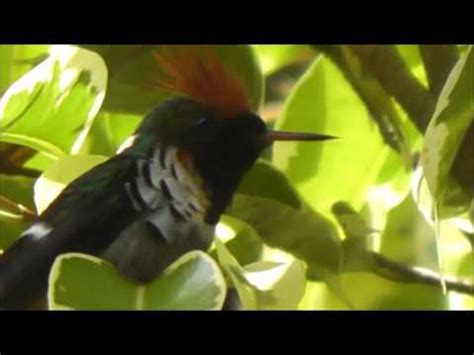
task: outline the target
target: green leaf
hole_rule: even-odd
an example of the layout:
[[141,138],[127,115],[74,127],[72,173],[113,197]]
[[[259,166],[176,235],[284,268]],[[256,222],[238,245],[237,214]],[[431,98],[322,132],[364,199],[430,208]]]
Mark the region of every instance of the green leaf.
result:
[[333,205],[333,213],[344,232],[345,238],[342,242],[344,253],[344,263],[342,268],[344,272],[353,271],[370,271],[371,269],[369,252],[370,248],[369,242],[369,238],[375,231],[365,220],[362,216],[357,213],[350,205],[342,201],[340,201]]
[[26,221],[20,217],[14,216],[7,214],[0,210],[0,232],[1,230],[0,239],[0,250],[4,250],[8,248],[20,235],[29,225],[31,221]]
[[436,205],[437,201],[430,192],[427,180],[423,175],[423,170],[420,166],[415,172],[412,182],[412,193],[419,210],[423,215],[427,222],[432,225],[436,222],[434,217],[435,206],[437,209],[437,216],[440,220],[454,217],[458,217],[465,220],[465,223],[469,223],[467,216],[465,216],[469,207],[470,197],[459,185],[451,176],[449,176],[445,186],[445,193],[442,200]]
[[61,159],[56,162],[45,171],[36,181],[34,188],[34,198],[37,211],[41,213],[48,207],[68,184],[91,169],[95,166],[107,160],[106,157],[95,155],[79,155],[77,156],[68,156]]
[[270,163],[264,160],[260,159],[253,166],[244,176],[237,190],[238,193],[247,195],[263,197],[273,199],[297,208],[301,207],[301,202],[297,192],[296,191],[283,173]]
[[383,233],[380,239],[381,241],[378,251],[389,258],[410,265],[418,265],[432,269],[436,267],[436,253],[433,228],[427,222],[418,210],[412,195],[410,193],[402,202],[388,213],[387,220]]
[[3,96],[0,106],[0,140],[24,145],[51,155],[55,157],[60,157],[70,152],[74,153],[78,151],[83,142],[104,99],[107,79],[107,70],[101,58],[95,53],[71,46],[53,46],[49,57],[14,83]]
[[296,209],[277,201],[265,198],[236,194],[230,210],[231,215],[251,225],[266,244],[272,247],[283,250],[306,262],[312,275],[321,275],[322,271],[336,273],[340,270],[342,253],[341,246],[335,227],[330,221],[317,213],[308,209]]
[[[474,125],[474,102],[472,98],[472,79],[474,75],[474,53],[471,45],[469,50],[463,53],[449,75],[437,101],[436,108],[426,131],[424,145],[421,155],[421,163],[423,170],[423,174],[433,201],[431,207],[429,219],[434,221],[438,255],[438,268],[442,274],[445,270],[444,254],[441,247],[440,219],[444,217],[442,213],[442,208],[453,194],[453,181],[451,177],[451,169],[464,137],[470,126]],[[469,164],[472,160],[472,152],[467,154],[465,164]],[[465,198],[465,212],[469,209],[470,200]],[[464,193],[458,193],[462,200]],[[443,289],[445,290],[444,280],[442,280]]]
[[439,97],[436,108],[425,135],[425,141],[421,156],[421,162],[428,187],[438,207],[443,203],[450,170],[464,136],[474,119],[474,100],[472,100],[472,79],[474,75],[474,52],[471,45],[470,49],[462,54],[458,62],[452,70]]
[[[456,274],[462,276],[472,284],[474,283],[474,250],[472,250],[468,253],[467,253],[458,259],[459,263],[458,268]],[[463,295],[455,292],[451,292],[448,294],[450,306],[450,310],[474,310],[474,297],[471,295]]]
[[116,154],[119,148],[129,136],[131,136],[143,118],[137,115],[127,114],[113,113],[101,110],[94,122],[94,123],[81,150],[80,154],[90,154],[97,155],[112,156]]
[[224,271],[230,278],[234,287],[235,287],[238,293],[244,309],[249,310],[257,310],[257,302],[254,287],[248,283],[243,274],[243,269],[239,263],[229,251],[221,240],[217,238],[215,242],[218,260]]
[[[110,73],[109,77],[108,94],[104,103],[104,110],[108,112],[127,114],[133,114],[143,116],[170,94],[152,86],[152,79],[160,77],[159,67],[152,54],[161,48],[156,45],[89,45],[84,47],[99,53],[104,59]],[[214,47],[223,63],[236,71],[238,75],[242,80],[248,94],[252,107],[256,112],[260,108],[263,97],[263,79],[257,59],[249,46],[245,45],[216,45]]]
[[71,309],[76,310],[214,310],[221,309],[225,298],[226,287],[223,277],[217,265],[208,255],[200,251],[193,251],[184,255],[166,269],[163,274],[149,284],[141,285],[132,282],[122,277],[112,265],[100,259],[82,254],[73,253],[60,255],[54,263],[50,275],[48,296],[49,308],[53,310]]
[[362,207],[369,189],[377,177],[390,151],[384,144],[376,126],[370,120],[367,110],[344,77],[329,59],[319,56],[296,85],[286,103],[284,112],[276,125],[277,129],[325,133],[339,137],[341,139],[325,142],[279,142],[274,145],[273,163],[287,175],[298,191],[313,208],[330,216],[330,208],[335,201],[341,200],[346,201],[357,209]]
[[251,310],[259,310],[296,309],[297,305],[303,296],[305,287],[305,271],[301,262],[296,260],[286,263],[263,261],[256,262],[243,267],[236,260],[220,240],[216,240],[216,244],[219,261],[226,272],[230,276],[242,302],[244,309]]
[[[263,244],[260,238],[253,228],[248,224],[236,218],[226,215],[222,215],[216,227],[215,234],[218,239],[224,243],[240,264],[245,265],[259,260],[262,254],[263,248]],[[215,252],[217,251],[211,249],[210,254],[214,257],[216,257]]]
[[0,45],[0,95],[4,92],[11,82],[11,69],[13,66],[13,52],[14,46],[10,45]]
[[247,280],[257,290],[256,294],[257,308],[264,310],[287,310],[296,309],[299,302],[304,295],[306,280],[305,276],[306,272],[303,263],[297,259],[292,261],[284,263],[280,262],[261,261],[253,263],[244,267],[244,275]]
[[0,45],[0,96],[4,93],[10,85],[27,72],[35,65],[39,63],[43,59],[48,56],[48,50],[50,46],[46,45]]
[[340,201],[333,205],[332,210],[343,230],[347,238],[360,238],[366,236],[374,231],[362,217],[348,204],[342,201]]

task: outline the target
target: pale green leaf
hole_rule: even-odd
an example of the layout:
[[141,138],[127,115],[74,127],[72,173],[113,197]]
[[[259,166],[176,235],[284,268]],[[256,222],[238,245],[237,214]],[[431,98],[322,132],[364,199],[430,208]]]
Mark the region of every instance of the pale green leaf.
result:
[[92,154],[97,155],[112,156],[116,154],[120,146],[125,142],[127,138],[131,136],[143,118],[138,115],[114,113],[103,110],[101,110],[97,116],[84,144],[80,152],[82,154]]
[[8,214],[1,210],[0,211],[0,251],[4,250],[10,246],[21,234],[29,225],[31,221],[26,221],[20,217],[14,215]]
[[50,46],[46,45],[0,45],[0,96],[4,93],[10,85],[31,69],[35,65],[39,63],[43,59],[48,56],[48,51]]
[[297,306],[304,294],[306,282],[306,272],[302,262],[296,259],[292,261],[284,263],[279,262],[261,261],[253,263],[244,267],[244,276],[248,281],[258,291],[256,294],[257,305],[259,309],[272,310],[287,310],[296,309]]
[[142,285],[130,281],[121,276],[111,264],[98,258],[82,254],[74,253],[64,254],[58,257],[54,263],[50,275],[48,296],[49,308],[53,310],[214,310],[221,309],[224,302],[226,289],[223,277],[217,265],[208,255],[200,251],[193,251],[184,255],[166,269],[163,274],[150,283]]
[[231,215],[251,225],[266,244],[274,248],[281,249],[306,262],[312,274],[322,276],[322,272],[337,273],[340,268],[342,260],[342,253],[340,241],[335,227],[330,221],[319,214],[309,209],[296,209],[275,200],[253,196],[237,194],[234,198],[230,211]]
[[283,173],[272,164],[260,158],[244,176],[237,190],[238,193],[247,195],[263,197],[273,199],[297,208],[301,207],[301,201],[299,195]]
[[[216,237],[223,242],[240,264],[245,265],[257,261],[262,256],[263,244],[260,238],[253,228],[248,224],[236,218],[226,215],[222,215],[216,227],[215,232]],[[211,247],[210,255],[214,256],[215,250]]]
[[438,206],[442,204],[446,185],[448,181],[451,166],[464,136],[467,130],[474,120],[474,104],[472,86],[472,82],[474,75],[474,53],[470,45],[470,49],[462,54],[458,62],[452,70],[439,97],[436,108],[426,132],[424,146],[421,155],[421,162],[428,187]]
[[107,69],[102,59],[95,53],[74,46],[53,46],[49,57],[23,76],[11,86],[3,96],[0,105],[0,140],[25,145],[56,157],[77,152],[85,139],[104,98],[107,82]]
[[369,189],[376,179],[390,151],[383,141],[376,125],[372,123],[365,107],[338,69],[327,58],[320,56],[311,66],[297,84],[286,103],[283,115],[277,122],[276,128],[284,130],[325,133],[341,138],[325,142],[283,142],[274,144],[273,163],[285,173],[301,195],[313,208],[328,215],[332,204],[339,200],[347,201],[357,209],[361,208],[366,198]]
[[230,278],[238,293],[244,309],[249,310],[296,309],[297,305],[303,296],[306,282],[305,277],[305,270],[302,263],[297,260],[292,260],[284,263],[267,261],[259,261],[242,267],[220,240],[216,240],[217,253],[219,261]]

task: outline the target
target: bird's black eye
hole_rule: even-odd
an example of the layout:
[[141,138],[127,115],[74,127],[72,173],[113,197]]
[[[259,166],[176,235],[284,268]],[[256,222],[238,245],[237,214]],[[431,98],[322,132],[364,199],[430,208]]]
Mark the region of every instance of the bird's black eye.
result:
[[198,120],[196,124],[196,127],[200,129],[206,128],[211,126],[211,120],[207,118],[203,117]]

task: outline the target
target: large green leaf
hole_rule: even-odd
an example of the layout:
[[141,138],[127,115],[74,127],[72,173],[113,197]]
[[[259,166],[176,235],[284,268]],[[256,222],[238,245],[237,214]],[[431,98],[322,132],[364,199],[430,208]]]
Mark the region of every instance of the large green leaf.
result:
[[471,45],[469,50],[463,53],[460,59],[451,72],[439,97],[435,111],[425,134],[425,141],[421,157],[423,171],[430,191],[438,206],[442,205],[449,180],[451,166],[456,157],[458,150],[469,127],[474,121],[474,104],[472,88],[472,82],[474,74],[474,52]]
[[4,211],[0,210],[0,251],[4,250],[10,246],[20,235],[27,228],[31,222],[23,219],[17,216],[5,213]]
[[244,266],[244,275],[249,284],[253,285],[257,295],[256,299],[258,309],[273,310],[281,310],[296,309],[297,306],[304,294],[306,283],[305,273],[306,273],[303,263],[296,259],[289,262],[283,262],[261,261]]
[[71,46],[53,46],[49,57],[14,83],[3,96],[0,106],[0,140],[25,145],[56,157],[77,152],[82,144],[104,99],[107,80],[107,69],[101,57],[94,53],[83,49]]
[[[405,284],[391,281],[380,277],[371,273],[359,272],[361,273],[345,273],[340,276],[341,284],[344,289],[354,308],[358,310],[442,310],[447,309],[447,302],[441,291],[437,288],[428,285],[412,284]],[[307,284],[307,291],[299,307],[305,310],[346,310],[350,308],[342,303],[340,299],[336,297],[331,293],[321,284],[312,282]]]
[[289,262],[283,263],[267,261],[260,261],[242,267],[226,247],[220,240],[216,240],[217,251],[219,262],[230,277],[238,293],[245,310],[266,310],[289,309],[296,309],[297,305],[303,296],[305,287],[305,271],[301,262],[297,260],[292,260]]
[[[104,110],[114,113],[144,115],[170,94],[152,86],[152,79],[162,75],[152,53],[160,50],[160,46],[156,45],[89,45],[85,47],[98,53],[105,59],[110,75],[109,79],[108,94],[104,103]],[[263,97],[263,79],[258,62],[251,48],[246,45],[215,45],[215,49],[223,63],[234,70],[242,80],[250,99],[252,108],[257,111],[260,107]]]
[[314,276],[324,277],[325,273],[338,273],[342,262],[342,251],[335,227],[329,220],[309,209],[297,209],[277,201],[266,198],[236,194],[229,213],[251,225],[266,244],[272,247],[281,249],[305,261],[308,265],[310,273]]
[[67,185],[78,177],[97,165],[104,162],[108,158],[98,155],[79,155],[75,156],[68,156],[58,160],[41,175],[36,181],[34,188],[34,197],[35,203],[38,213],[40,213],[46,209],[55,199]]
[[114,113],[101,110],[95,120],[93,125],[81,150],[80,154],[90,154],[97,155],[112,156],[116,154],[119,148],[129,136],[131,136],[138,125],[141,121],[142,117],[138,115],[128,114]]
[[434,230],[426,221],[418,210],[412,195],[407,195],[405,199],[388,213],[386,225],[381,237],[380,253],[394,260],[411,265],[417,265],[432,269],[436,267],[436,253],[434,235]]
[[[463,219],[465,223],[469,223],[468,214],[469,205],[471,200],[470,197],[451,176],[448,176],[445,187],[445,192],[442,201],[437,201],[433,196],[430,190],[426,179],[423,175],[423,170],[420,166],[415,172],[412,182],[412,193],[417,204],[418,208],[428,222],[433,225],[435,221],[434,210],[437,209],[437,218],[440,220],[455,217]],[[474,232],[474,226],[468,229]]]
[[58,257],[53,265],[50,275],[48,296],[49,308],[55,310],[216,310],[221,309],[224,302],[226,289],[223,277],[216,263],[206,254],[200,251],[193,251],[184,255],[166,269],[163,274],[149,284],[141,285],[132,282],[124,278],[108,263],[100,259],[87,255],[74,253],[64,254]]
[[[232,254],[241,265],[249,264],[260,259],[263,249],[263,244],[260,238],[253,228],[249,224],[228,215],[222,215],[216,227],[215,232],[216,238],[223,242]],[[213,244],[209,253],[214,257],[216,257],[216,251]]]
[[339,200],[347,201],[357,209],[361,208],[370,187],[376,179],[384,162],[389,154],[389,148],[385,146],[375,124],[371,123],[368,113],[363,104],[340,72],[327,58],[320,56],[311,66],[297,84],[286,103],[283,115],[275,125],[278,129],[325,133],[340,137],[340,139],[321,143],[295,142],[283,142],[274,144],[273,163],[283,171],[308,203],[318,211],[328,214],[333,203]]
[[276,200],[296,208],[300,208],[301,204],[300,198],[294,188],[283,173],[270,163],[261,159],[260,158],[244,176],[238,188],[237,192],[241,194],[264,197]]
[[[458,258],[458,269],[456,273],[460,276],[462,276],[472,284],[474,284],[474,250],[473,250]],[[450,292],[448,295],[450,305],[450,309],[455,310],[474,310],[474,297],[472,296],[459,294],[459,293]]]
[[466,52],[462,53],[460,58],[450,73],[440,94],[437,102],[435,111],[431,119],[425,134],[424,146],[421,155],[421,162],[423,173],[430,195],[426,194],[421,198],[423,191],[423,180],[420,181],[420,187],[418,193],[418,200],[422,210],[427,207],[431,210],[423,212],[429,221],[434,221],[436,235],[439,267],[440,272],[445,273],[445,254],[441,246],[442,239],[441,226],[441,219],[452,215],[446,211],[445,205],[452,205],[453,199],[460,208],[459,214],[467,213],[471,202],[465,191],[456,191],[457,183],[452,180],[451,169],[459,153],[465,160],[456,162],[461,167],[466,166],[466,177],[462,180],[467,182],[467,188],[474,191],[474,184],[472,176],[472,152],[462,151],[469,148],[469,144],[464,145],[463,140],[466,134],[474,124],[474,100],[472,100],[472,79],[474,75],[474,53],[471,45]]
[[48,50],[50,46],[46,45],[0,45],[0,96],[4,93],[11,84],[31,69],[31,67],[39,63],[43,59],[48,56]]

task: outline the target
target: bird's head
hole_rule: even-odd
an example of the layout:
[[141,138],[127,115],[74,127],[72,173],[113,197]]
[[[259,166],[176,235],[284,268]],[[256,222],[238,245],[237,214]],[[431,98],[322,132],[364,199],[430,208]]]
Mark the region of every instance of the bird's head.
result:
[[259,115],[251,110],[248,96],[240,78],[220,61],[216,53],[211,47],[203,46],[198,48],[167,48],[155,54],[155,59],[168,79],[155,80],[157,85],[172,92],[172,98],[165,101],[151,112],[144,120],[136,133],[152,133],[160,143],[175,146],[190,154],[201,176],[212,184],[214,189],[231,191],[235,189],[244,172],[250,168],[264,149],[276,141],[291,140],[322,141],[333,137],[319,134],[271,131]]

